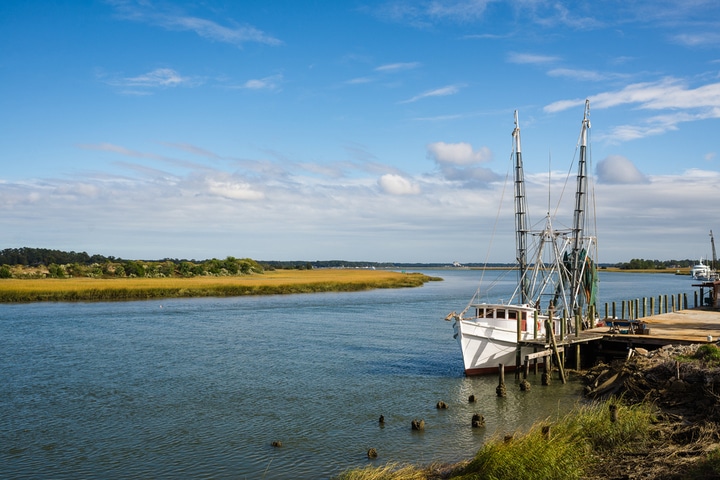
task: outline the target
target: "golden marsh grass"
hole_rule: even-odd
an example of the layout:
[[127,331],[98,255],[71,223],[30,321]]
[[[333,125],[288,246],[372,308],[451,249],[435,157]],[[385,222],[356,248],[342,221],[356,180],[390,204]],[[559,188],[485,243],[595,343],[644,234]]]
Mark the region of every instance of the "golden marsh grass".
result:
[[395,288],[420,286],[433,278],[417,273],[410,274],[380,270],[350,270],[321,269],[317,270],[284,270],[270,271],[260,275],[230,276],[209,276],[185,278],[115,278],[109,279],[87,278],[52,279],[0,279],[0,302],[74,301],[136,300],[141,299],[184,297],[227,296],[305,293],[336,291],[356,291],[380,288]]

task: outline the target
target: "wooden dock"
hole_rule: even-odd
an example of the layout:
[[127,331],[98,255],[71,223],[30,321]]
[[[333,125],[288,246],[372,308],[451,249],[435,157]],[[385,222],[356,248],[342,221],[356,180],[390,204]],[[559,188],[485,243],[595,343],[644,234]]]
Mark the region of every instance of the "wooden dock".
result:
[[629,339],[636,343],[673,344],[702,343],[716,342],[720,340],[720,310],[705,308],[694,308],[640,318],[634,322],[645,325],[647,333],[629,332],[624,334],[622,328],[617,332],[612,332],[609,326],[599,327],[584,331],[590,334],[602,335],[605,340],[613,340]]
[[[650,349],[660,348],[665,345],[676,344],[712,343],[720,341],[720,309],[711,308],[694,308],[653,315],[634,320],[606,319],[607,325],[569,334],[564,338],[557,336],[554,343],[559,352],[555,354],[562,365],[565,361],[565,357],[569,354],[576,369],[582,368],[582,364],[590,365],[599,359],[609,360],[626,357],[631,349],[640,346]],[[536,353],[518,359],[517,368],[524,362],[527,373],[529,360],[536,363],[539,358],[553,356],[553,343],[543,339],[521,342],[520,346],[533,347]],[[581,348],[583,352],[581,361]]]

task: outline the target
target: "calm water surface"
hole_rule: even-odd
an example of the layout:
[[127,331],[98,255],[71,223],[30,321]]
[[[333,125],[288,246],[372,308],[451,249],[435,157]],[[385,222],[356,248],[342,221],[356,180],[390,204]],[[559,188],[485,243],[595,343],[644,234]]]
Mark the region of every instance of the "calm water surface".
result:
[[[252,479],[329,478],[348,468],[373,463],[365,455],[371,446],[380,454],[375,463],[453,461],[471,457],[488,437],[529,427],[536,420],[567,411],[579,401],[580,384],[542,386],[531,374],[532,391],[521,392],[510,383],[506,399],[495,397],[496,377],[464,378],[459,348],[452,338],[451,324],[442,320],[450,311],[463,309],[478,286],[478,271],[428,271],[446,279],[420,288],[350,293],[109,303],[46,303],[0,306],[0,476],[7,478],[164,478],[175,477]],[[603,273],[601,277],[601,302],[664,294],[693,293],[688,276]],[[484,414],[488,428],[480,430],[469,427],[474,412]],[[427,427],[423,433],[411,432],[410,422],[424,418]],[[509,290],[515,279],[509,275],[500,285]],[[451,405],[446,411],[434,408],[439,399]],[[471,393],[479,399],[473,406],[466,402]],[[387,421],[382,429],[377,423],[381,413]],[[272,441],[282,441],[282,448],[272,448]]]

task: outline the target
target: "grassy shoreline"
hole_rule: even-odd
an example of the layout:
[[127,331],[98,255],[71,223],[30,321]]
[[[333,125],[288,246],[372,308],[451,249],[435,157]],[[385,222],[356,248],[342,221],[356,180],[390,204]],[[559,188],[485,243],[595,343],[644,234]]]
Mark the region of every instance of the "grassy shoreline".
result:
[[208,276],[184,278],[128,278],[6,279],[0,280],[0,303],[21,303],[51,301],[121,301],[165,298],[214,297],[357,291],[384,288],[397,288],[418,287],[427,282],[441,279],[418,273],[403,273],[392,271],[372,270],[278,270],[258,275],[226,276]]
[[627,359],[598,365],[587,371],[569,373],[581,375],[588,388],[573,410],[565,415],[540,419],[527,431],[500,432],[481,446],[473,457],[455,464],[407,465],[389,464],[351,468],[337,476],[333,480],[511,480],[520,479],[559,480],[654,479],[690,480],[700,478],[720,478],[720,417],[718,389],[720,385],[720,348],[714,344],[672,346],[653,351],[637,348]]

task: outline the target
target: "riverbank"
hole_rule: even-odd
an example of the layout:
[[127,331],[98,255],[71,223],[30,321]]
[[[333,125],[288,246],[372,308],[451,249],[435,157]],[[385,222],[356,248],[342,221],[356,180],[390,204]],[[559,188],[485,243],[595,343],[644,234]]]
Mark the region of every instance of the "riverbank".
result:
[[427,282],[442,279],[418,273],[405,273],[383,270],[328,269],[324,270],[275,270],[260,274],[229,276],[207,276],[184,278],[73,278],[62,279],[44,278],[20,279],[0,279],[0,303],[14,303],[48,301],[112,301],[192,297],[215,297],[332,292],[346,292],[385,288],[404,288],[421,286]]
[[720,478],[720,349],[711,345],[669,346],[650,352],[640,348],[634,350],[631,358],[608,365],[602,364],[582,374],[587,384],[586,396],[594,402],[583,402],[567,416],[553,420],[542,420],[526,433],[514,433],[492,440],[483,446],[474,458],[454,465],[432,465],[421,467],[389,465],[351,470],[339,476],[339,480],[378,480],[510,479],[521,478],[546,479],[671,479]]

